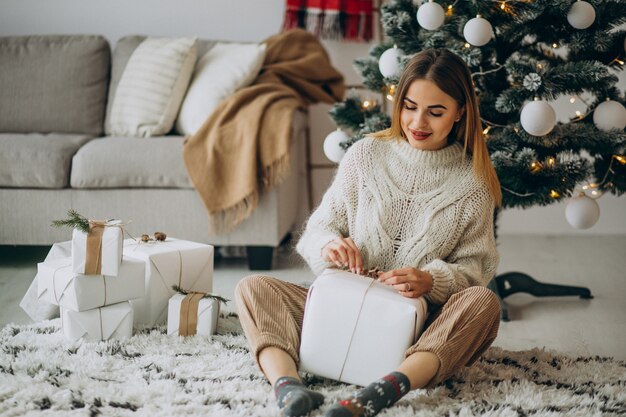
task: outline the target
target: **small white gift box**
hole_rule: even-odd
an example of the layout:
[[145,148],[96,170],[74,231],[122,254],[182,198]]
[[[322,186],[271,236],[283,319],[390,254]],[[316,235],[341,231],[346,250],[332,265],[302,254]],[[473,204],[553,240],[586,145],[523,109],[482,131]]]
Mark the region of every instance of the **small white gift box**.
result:
[[62,327],[65,336],[73,341],[83,338],[87,340],[103,341],[104,340],[129,338],[132,336],[133,324],[133,311],[128,301],[81,312],[74,311],[60,307]]
[[123,247],[123,231],[120,225],[121,221],[111,221],[106,223],[102,230],[102,235],[100,240],[98,237],[94,243],[93,250],[88,252],[88,234],[84,232],[74,229],[72,236],[72,264],[73,272],[82,274],[116,276],[118,275],[122,259]]
[[168,303],[169,299],[176,293],[171,287],[175,285],[188,291],[211,293],[213,280],[213,246],[194,242],[170,238],[165,240],[148,243],[140,243],[130,239],[124,240],[124,259],[131,258],[141,260],[145,263],[145,298],[130,301],[135,313],[135,325],[158,325],[167,323]]
[[327,269],[315,280],[309,290],[305,308],[300,351],[300,368],[305,371],[343,382],[364,386],[393,371],[403,362],[405,351],[417,341],[427,316],[427,302],[422,298],[414,299],[403,297],[392,288],[373,279],[334,269]]
[[[171,336],[186,335],[211,335],[216,332],[220,306],[220,302],[213,298],[201,298],[203,294],[190,294],[186,295],[178,293],[169,299],[168,307],[167,334]],[[183,304],[187,304],[184,309]],[[194,307],[194,302],[197,303]]]
[[96,275],[85,275],[74,273],[72,269],[71,257],[53,260],[39,263],[37,276],[38,286],[38,299],[50,303],[75,311],[82,311],[126,301],[130,299],[143,297],[145,292],[144,280],[145,270],[144,262],[133,259],[123,259],[118,276]]

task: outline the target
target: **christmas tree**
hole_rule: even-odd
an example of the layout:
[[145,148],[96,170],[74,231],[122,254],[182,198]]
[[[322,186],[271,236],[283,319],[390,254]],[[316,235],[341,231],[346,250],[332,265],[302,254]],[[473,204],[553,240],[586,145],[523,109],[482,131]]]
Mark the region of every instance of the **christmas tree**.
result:
[[[363,78],[364,86],[392,101],[401,70],[412,55],[424,49],[445,47],[462,57],[470,68],[478,97],[485,136],[490,154],[502,187],[503,208],[546,205],[572,196],[566,212],[568,220],[574,227],[587,228],[594,224],[600,213],[595,199],[607,192],[620,195],[626,192],[626,108],[626,95],[619,90],[617,73],[622,71],[626,57],[626,3],[622,0],[478,0],[417,2],[409,0],[398,0],[381,6],[381,18],[386,40],[372,48],[369,57],[357,59],[353,65]],[[351,133],[333,132],[325,139],[324,150],[329,158],[337,162],[348,147],[368,134],[391,126],[385,105],[352,94],[344,101],[335,105],[329,113],[337,125]],[[582,107],[565,120],[557,122],[553,102],[562,97]]]

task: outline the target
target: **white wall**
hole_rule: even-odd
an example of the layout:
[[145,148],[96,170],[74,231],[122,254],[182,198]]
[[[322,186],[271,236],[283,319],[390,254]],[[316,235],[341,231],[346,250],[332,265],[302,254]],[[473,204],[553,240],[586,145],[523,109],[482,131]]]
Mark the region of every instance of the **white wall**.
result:
[[[159,36],[196,36],[209,39],[240,41],[259,41],[280,31],[284,12],[284,0],[64,0],[0,0],[0,36],[15,35],[62,33],[95,33],[104,35],[113,46],[120,37],[130,34],[143,34]],[[565,203],[522,210],[508,210],[503,213],[500,223],[500,234],[626,234],[626,199],[606,196],[598,200],[601,210],[600,220],[593,228],[583,231],[575,230],[568,225],[564,216]],[[322,104],[311,107],[311,162],[313,166],[314,193],[318,200],[334,172],[333,165],[325,158],[321,149],[324,137],[336,127],[327,113],[330,106]],[[325,42],[333,63],[346,77],[347,84],[360,84],[361,80],[351,66],[355,58],[367,55],[370,45],[350,42]],[[626,87],[626,77],[622,74],[620,85]]]

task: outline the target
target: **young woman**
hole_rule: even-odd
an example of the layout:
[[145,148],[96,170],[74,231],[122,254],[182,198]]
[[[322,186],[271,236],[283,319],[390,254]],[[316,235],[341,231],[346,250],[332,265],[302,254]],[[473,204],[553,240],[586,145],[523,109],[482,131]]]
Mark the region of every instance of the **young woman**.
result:
[[[327,409],[326,416],[372,416],[395,403],[410,390],[435,385],[478,358],[496,338],[499,322],[499,304],[496,296],[485,287],[495,274],[499,258],[494,240],[493,211],[501,202],[500,185],[490,160],[482,130],[477,102],[469,70],[461,58],[446,49],[430,49],[415,55],[402,73],[394,100],[391,128],[353,144],[340,163],[335,179],[309,220],[296,248],[316,274],[329,267],[345,267],[356,273],[375,267],[380,268],[379,280],[395,289],[405,297],[425,297],[430,305],[427,326],[417,343],[406,351],[404,362],[393,372]],[[303,386],[297,370],[299,345],[307,289],[263,275],[254,275],[241,280],[236,289],[236,300],[240,319],[253,354],[275,391],[279,407],[286,416],[306,415],[324,402],[324,396]]]

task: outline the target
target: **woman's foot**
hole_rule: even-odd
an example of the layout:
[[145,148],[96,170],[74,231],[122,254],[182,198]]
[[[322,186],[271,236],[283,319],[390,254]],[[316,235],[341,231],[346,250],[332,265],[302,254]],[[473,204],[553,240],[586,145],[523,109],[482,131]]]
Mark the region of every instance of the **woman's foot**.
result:
[[325,417],[371,417],[376,415],[383,409],[392,405],[405,395],[410,391],[410,383],[406,375],[399,372],[393,372],[359,391],[354,397],[339,402],[326,411]]
[[298,379],[291,377],[281,377],[275,381],[274,389],[278,404],[282,412],[285,417],[299,417],[308,415],[310,411],[318,408],[324,403],[324,396],[320,393],[311,390],[305,387]]

